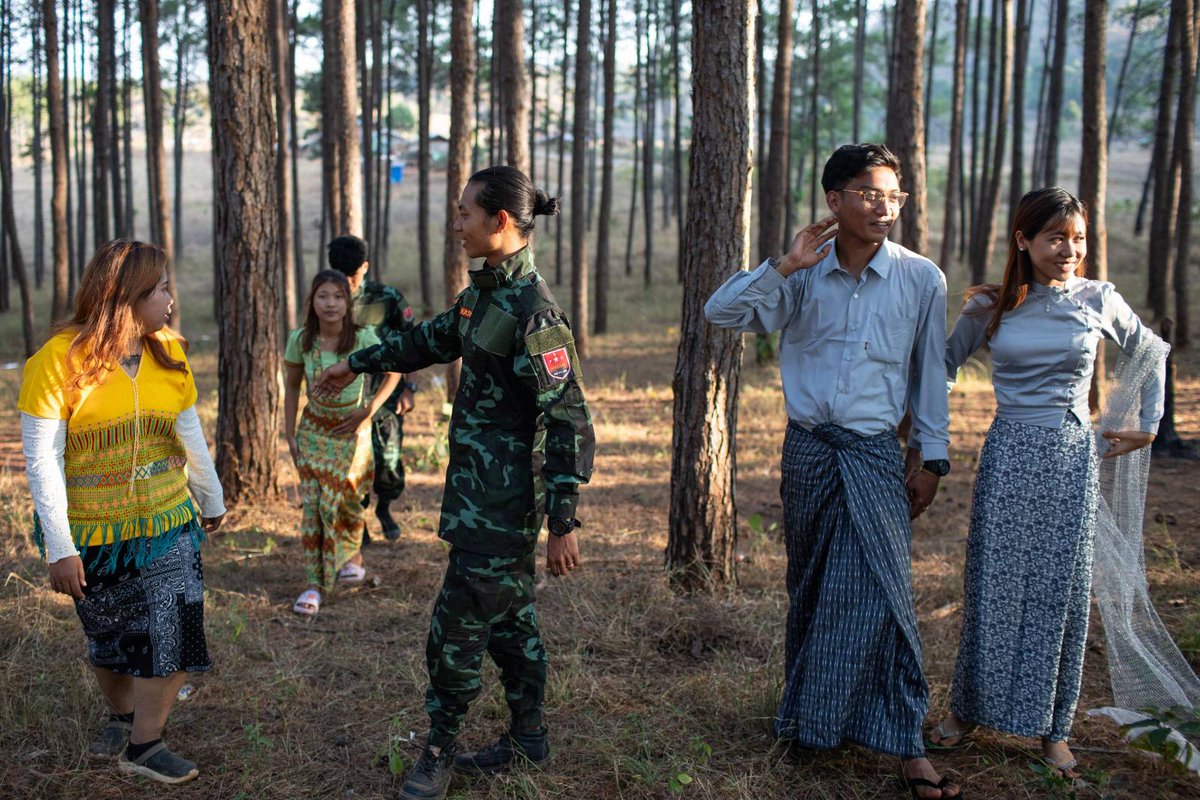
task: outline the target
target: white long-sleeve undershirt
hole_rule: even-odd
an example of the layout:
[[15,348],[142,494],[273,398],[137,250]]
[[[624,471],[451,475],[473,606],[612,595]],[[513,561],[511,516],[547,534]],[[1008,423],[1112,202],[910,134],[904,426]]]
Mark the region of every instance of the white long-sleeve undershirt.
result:
[[[21,413],[22,442],[27,478],[35,509],[40,520],[48,564],[78,554],[70,530],[64,460],[68,424],[66,420],[43,418]],[[198,504],[203,517],[216,517],[225,514],[222,489],[194,405],[179,414],[176,420],[176,433],[187,454],[189,489]]]

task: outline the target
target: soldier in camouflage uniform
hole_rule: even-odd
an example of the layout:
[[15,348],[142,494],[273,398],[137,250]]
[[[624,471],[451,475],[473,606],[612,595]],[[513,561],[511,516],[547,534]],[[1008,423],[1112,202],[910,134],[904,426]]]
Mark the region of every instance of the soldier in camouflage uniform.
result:
[[[366,278],[369,265],[367,243],[359,237],[347,235],[334,238],[328,246],[329,266],[347,276],[353,295],[353,314],[356,324],[373,329],[382,341],[389,332],[405,333],[415,326],[413,309],[399,290]],[[376,514],[386,538],[391,542],[399,539],[400,527],[390,513],[390,504],[402,494],[406,481],[401,457],[403,440],[403,417],[413,406],[416,384],[403,375],[397,387],[372,419],[372,442],[375,468],[372,488],[376,496]],[[384,377],[382,373],[373,375],[369,389],[374,393]],[[363,545],[369,543],[369,535],[364,528]]]
[[[424,753],[407,777],[400,796],[412,800],[438,800],[446,794],[451,771],[498,772],[516,761],[542,762],[550,756],[542,714],[547,661],[534,608],[534,550],[544,511],[550,522],[546,564],[554,576],[566,575],[580,564],[575,517],[579,486],[590,478],[594,446],[591,417],[580,387],[581,372],[569,323],[536,270],[528,243],[535,215],[557,213],[557,201],[534,189],[526,176],[511,167],[495,167],[473,175],[463,193],[455,226],[469,257],[485,257],[484,268],[470,273],[470,283],[451,308],[407,333],[385,334],[382,344],[356,353],[324,373],[321,379],[332,391],[362,372],[405,372],[462,358],[461,378],[451,420],[450,455],[438,534],[451,544],[448,567],[434,610],[426,651],[430,681],[425,702],[432,726]],[[511,728],[496,744],[473,753],[456,754],[454,744],[469,703],[480,692],[480,671],[485,651],[497,662],[512,718]],[[534,443],[539,431],[544,432],[544,453]],[[539,462],[541,482],[534,477]]]

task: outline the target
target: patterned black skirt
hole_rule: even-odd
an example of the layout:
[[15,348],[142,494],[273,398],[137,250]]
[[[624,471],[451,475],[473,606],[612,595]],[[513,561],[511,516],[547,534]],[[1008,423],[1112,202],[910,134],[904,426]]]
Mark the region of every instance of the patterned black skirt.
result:
[[179,532],[175,545],[159,557],[139,568],[131,563],[118,565],[115,570],[101,574],[96,567],[85,564],[85,599],[76,601],[76,609],[88,641],[89,660],[94,666],[137,677],[163,677],[179,671],[200,672],[211,668],[203,627],[203,578],[201,556],[192,530]]

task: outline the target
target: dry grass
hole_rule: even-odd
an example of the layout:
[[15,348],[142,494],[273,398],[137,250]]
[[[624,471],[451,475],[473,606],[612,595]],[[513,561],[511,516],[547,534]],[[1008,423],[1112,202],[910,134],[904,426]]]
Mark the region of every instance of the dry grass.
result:
[[[770,723],[781,687],[784,598],[778,456],[785,418],[776,370],[745,365],[739,429],[740,585],[713,598],[682,599],[668,591],[661,567],[667,524],[672,406],[670,384],[676,347],[679,292],[673,285],[642,291],[639,279],[616,277],[614,334],[594,339],[585,370],[599,441],[595,480],[583,498],[585,568],[567,580],[539,582],[539,607],[551,662],[547,711],[555,757],[546,770],[484,780],[455,779],[452,798],[899,798],[894,761],[855,747],[819,754],[788,753],[771,739]],[[205,547],[207,631],[215,669],[195,680],[197,691],[171,717],[170,743],[202,765],[201,780],[169,792],[175,798],[373,798],[394,796],[403,767],[415,757],[424,732],[424,645],[430,609],[445,566],[445,546],[435,536],[442,472],[435,459],[444,428],[435,392],[426,391],[406,427],[410,478],[401,519],[406,534],[399,545],[374,544],[364,556],[377,583],[333,597],[310,624],[287,611],[302,581],[294,475],[281,448],[284,501],[232,511],[223,532]],[[44,567],[29,543],[30,511],[16,440],[16,370],[0,374],[0,507],[0,781],[11,798],[147,798],[164,796],[159,789],[80,756],[103,712],[72,606],[46,588]],[[962,566],[973,468],[993,406],[985,374],[965,383],[952,399],[955,470],[914,533],[913,572],[934,716],[945,711],[960,622]],[[1200,663],[1200,554],[1196,464],[1161,461],[1154,466],[1147,518],[1149,578],[1160,609],[1194,664]],[[1197,784],[1126,748],[1111,725],[1079,716],[1075,750],[1094,778],[1080,797],[1195,797]],[[975,798],[1027,798],[1055,794],[1027,765],[1037,752],[1034,742],[984,734],[970,750],[936,759]],[[187,321],[201,393],[201,415],[211,432],[216,406],[214,325],[193,304]],[[484,692],[473,707],[463,737],[467,745],[484,744],[503,728],[507,716],[493,668],[488,665]],[[204,300],[208,275],[187,253],[208,254],[205,211],[197,200],[182,269],[185,294]],[[1200,438],[1200,386],[1194,353],[1182,362],[1178,413],[1182,433]],[[1102,630],[1092,630],[1081,709],[1106,703]],[[664,276],[673,270],[673,243],[667,233],[656,244]],[[6,355],[15,351],[12,315],[0,321]],[[1143,247],[1113,238],[1114,264]],[[408,289],[415,284],[415,267],[394,265],[396,280]],[[411,230],[393,242],[393,253],[412,252]],[[412,213],[412,186],[406,186],[396,214]],[[538,254],[549,266],[553,240],[544,235]],[[207,176],[203,163],[188,174]]]

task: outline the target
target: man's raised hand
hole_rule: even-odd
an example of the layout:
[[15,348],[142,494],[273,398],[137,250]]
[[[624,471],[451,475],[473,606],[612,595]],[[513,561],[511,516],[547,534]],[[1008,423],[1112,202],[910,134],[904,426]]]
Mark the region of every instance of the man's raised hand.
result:
[[801,269],[812,268],[826,256],[824,246],[837,235],[836,215],[831,215],[802,229],[795,237],[789,250],[779,261],[777,269],[781,275],[785,277]]

